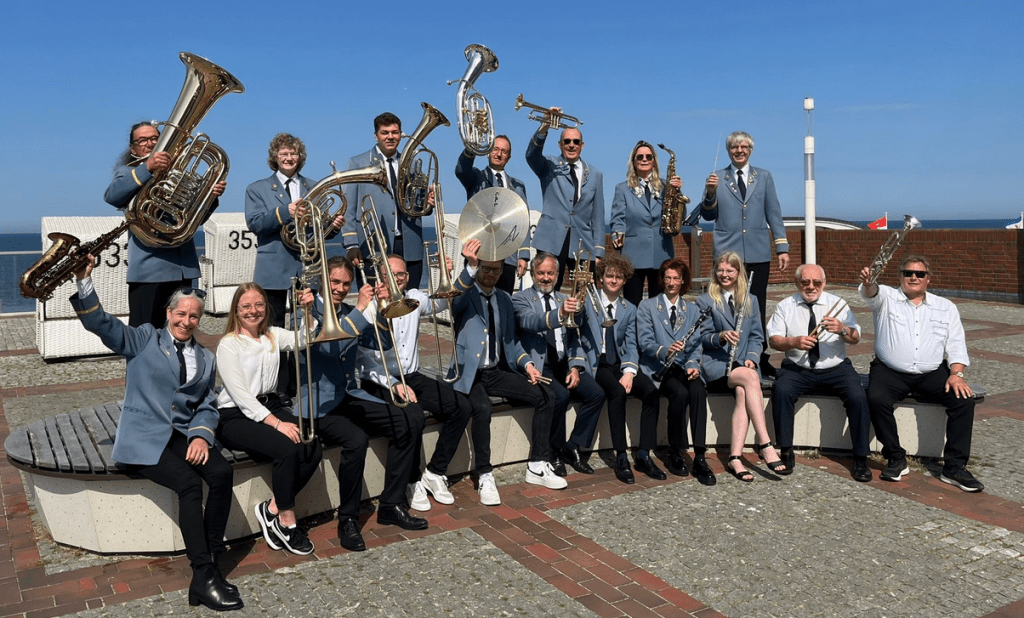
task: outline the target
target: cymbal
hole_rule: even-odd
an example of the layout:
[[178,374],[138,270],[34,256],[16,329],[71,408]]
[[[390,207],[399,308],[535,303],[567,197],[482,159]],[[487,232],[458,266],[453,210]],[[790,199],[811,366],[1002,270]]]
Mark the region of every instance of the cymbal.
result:
[[493,187],[482,190],[473,196],[464,207],[459,220],[459,236],[463,244],[474,238],[482,242],[478,254],[479,260],[490,261],[500,261],[509,256],[516,254],[527,237],[530,225],[529,211],[526,202],[515,192],[507,188]]

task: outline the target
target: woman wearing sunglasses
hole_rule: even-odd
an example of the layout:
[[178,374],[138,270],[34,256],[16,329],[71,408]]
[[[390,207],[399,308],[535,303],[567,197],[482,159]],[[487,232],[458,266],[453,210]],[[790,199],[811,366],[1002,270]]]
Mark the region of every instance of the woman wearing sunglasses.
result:
[[[641,140],[632,149],[629,159],[626,180],[616,186],[612,206],[612,245],[631,260],[635,269],[635,274],[625,285],[623,295],[631,304],[638,305],[644,297],[644,284],[646,280],[648,298],[659,294],[659,269],[662,263],[674,257],[673,236],[660,232],[665,184],[659,176],[657,156],[651,143]],[[683,182],[677,175],[668,180],[673,187],[681,188]]]

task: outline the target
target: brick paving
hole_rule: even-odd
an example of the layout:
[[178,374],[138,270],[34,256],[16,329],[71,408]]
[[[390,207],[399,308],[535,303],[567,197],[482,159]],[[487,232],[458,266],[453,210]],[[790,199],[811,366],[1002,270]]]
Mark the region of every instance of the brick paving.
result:
[[[1024,479],[1016,463],[1024,459],[1024,381],[1019,378],[1024,359],[1024,307],[958,300],[968,333],[972,381],[986,385],[992,394],[978,408],[971,468],[987,486],[983,494],[967,494],[939,481],[936,461],[912,460],[912,473],[898,484],[878,481],[879,461],[872,462],[876,480],[862,485],[849,480],[850,460],[842,454],[802,452],[795,475],[781,478],[754,464],[755,483],[740,484],[723,471],[724,452],[710,458],[720,483],[704,488],[691,477],[654,481],[639,474],[636,486],[619,484],[598,454],[591,456],[597,475],[571,475],[569,489],[557,492],[522,483],[523,465],[505,466],[496,471],[503,504],[494,508],[480,507],[472,482],[465,477],[454,484],[455,506],[433,505],[427,531],[411,532],[376,524],[371,503],[365,503],[361,525],[370,550],[351,554],[338,545],[335,521],[326,515],[305,521],[317,551],[306,558],[269,550],[260,537],[237,543],[221,562],[247,604],[237,615],[320,616],[528,615],[547,616],[984,616],[990,618],[1024,615]],[[0,460],[0,617],[198,615],[208,610],[188,607],[185,594],[190,574],[185,556],[99,556],[53,544],[33,516],[19,471]],[[0,440],[15,426],[68,409],[115,399],[123,383],[115,361],[42,363],[29,340],[32,318],[0,318],[0,369],[5,377],[0,393]],[[857,365],[870,360],[870,343],[855,347]],[[870,342],[870,314],[858,311],[858,316]],[[786,293],[773,287],[775,301]]]

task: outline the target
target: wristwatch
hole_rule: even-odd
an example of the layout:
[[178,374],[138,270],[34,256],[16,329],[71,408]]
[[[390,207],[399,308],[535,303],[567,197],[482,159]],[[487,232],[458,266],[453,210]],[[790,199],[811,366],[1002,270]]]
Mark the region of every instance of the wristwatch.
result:
[[849,333],[849,329],[845,327],[844,327],[840,334],[842,338],[846,338]]
[[954,373],[954,375],[962,379],[964,378],[964,373],[960,371],[958,371]]

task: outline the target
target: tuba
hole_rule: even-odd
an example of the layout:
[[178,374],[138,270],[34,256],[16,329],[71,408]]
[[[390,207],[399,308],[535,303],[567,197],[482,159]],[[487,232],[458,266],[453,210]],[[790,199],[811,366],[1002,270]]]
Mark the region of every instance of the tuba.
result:
[[[300,201],[308,210],[315,209],[320,215],[319,227],[321,231],[329,228],[337,216],[344,216],[347,209],[347,200],[340,187],[352,183],[373,183],[387,191],[387,172],[383,161],[379,161],[372,165],[361,168],[339,172],[334,168],[334,161],[330,161],[331,166],[334,171],[331,175],[317,182]],[[301,254],[300,242],[297,238],[296,229],[304,230],[307,244],[313,241],[314,232],[311,225],[302,225],[293,218],[280,231],[282,242],[291,249]],[[311,222],[308,218],[302,216],[301,221]]]
[[905,225],[902,229],[895,231],[881,248],[879,253],[870,266],[870,284],[876,284],[878,278],[910,230],[922,226],[919,220],[911,215],[904,215],[904,221]]
[[675,165],[676,157],[675,153],[660,142],[658,147],[669,153],[670,157],[666,170],[665,185],[663,199],[661,230],[662,234],[674,235],[680,233],[683,220],[686,214],[686,207],[690,200],[681,190],[668,183],[675,174]]
[[[457,94],[457,111],[459,115],[458,126],[461,138],[467,151],[478,156],[487,155],[493,147],[495,136],[493,117],[490,104],[472,85],[482,72],[492,72],[498,69],[498,60],[495,54],[484,45],[472,44],[465,48],[465,57],[469,61],[469,65],[463,77],[458,80],[459,86]],[[447,85],[452,85],[457,80],[447,81]]]
[[140,189],[126,209],[125,216],[135,237],[148,246],[160,248],[179,247],[190,239],[212,212],[216,198],[213,194],[214,186],[228,175],[229,163],[226,153],[203,133],[191,134],[214,104],[227,93],[244,92],[244,87],[234,76],[205,58],[183,51],[179,55],[187,70],[186,80],[169,119],[159,124],[164,127],[152,152],[168,152],[172,162],[169,169],[157,173]]
[[433,207],[426,202],[430,187],[436,180],[436,168],[434,182],[429,178],[429,161],[427,174],[422,172],[422,159],[417,158],[424,153],[433,153],[428,149],[421,146],[422,142],[430,132],[438,126],[450,126],[450,122],[441,112],[426,102],[421,102],[424,112],[420,122],[411,135],[405,135],[408,139],[405,149],[400,156],[397,174],[397,186],[395,190],[395,200],[398,207],[408,217],[421,217],[431,214]]
[[[563,113],[524,101],[523,95],[519,94],[515,103],[515,110],[525,107],[532,110],[528,115],[528,119],[546,124],[551,128],[558,128],[565,129],[576,128],[585,123],[577,118]],[[573,124],[566,124],[571,121]]]

